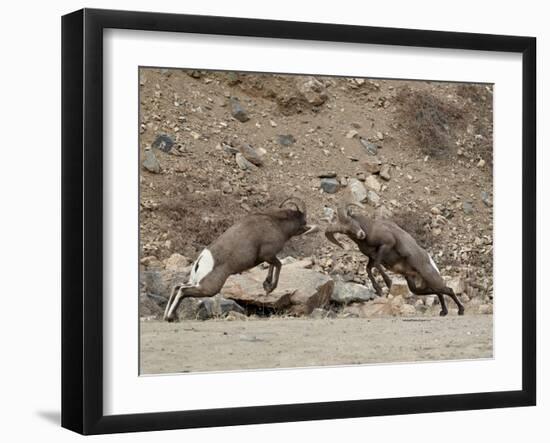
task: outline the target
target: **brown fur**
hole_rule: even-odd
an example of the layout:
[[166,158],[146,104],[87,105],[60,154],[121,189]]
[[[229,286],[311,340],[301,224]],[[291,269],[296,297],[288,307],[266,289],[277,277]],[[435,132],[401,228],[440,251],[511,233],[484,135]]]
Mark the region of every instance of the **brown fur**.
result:
[[[305,233],[309,228],[306,221],[305,205],[299,199],[293,199],[288,202],[294,205],[295,209],[284,208],[248,215],[230,227],[207,247],[211,253],[214,260],[214,268],[200,282],[199,286],[176,285],[173,289],[165,311],[165,320],[172,321],[177,318],[176,311],[181,300],[186,297],[206,297],[216,295],[221,289],[229,276],[245,271],[265,261],[270,265],[266,279],[262,285],[268,294],[277,287],[280,270],[282,266],[276,255],[282,250],[285,244],[291,237]],[[297,200],[299,204],[293,203]]]
[[[369,262],[367,266],[367,273],[378,295],[383,294],[371,271],[373,267],[379,270],[387,286],[391,288],[391,280],[384,271],[383,267],[402,275],[406,278],[410,291],[418,295],[437,294],[442,307],[440,314],[445,316],[448,312],[443,295],[449,295],[457,305],[459,310],[459,315],[464,314],[464,308],[451,288],[447,287],[445,282],[437,270],[432,266],[429,255],[415,240],[412,236],[392,221],[384,218],[373,218],[360,214],[352,214],[348,209],[338,208],[338,222],[328,227],[325,234],[330,241],[340,246],[339,242],[334,238],[334,234],[339,233],[346,235],[355,242],[362,253],[369,257]],[[360,235],[363,231],[367,236]]]

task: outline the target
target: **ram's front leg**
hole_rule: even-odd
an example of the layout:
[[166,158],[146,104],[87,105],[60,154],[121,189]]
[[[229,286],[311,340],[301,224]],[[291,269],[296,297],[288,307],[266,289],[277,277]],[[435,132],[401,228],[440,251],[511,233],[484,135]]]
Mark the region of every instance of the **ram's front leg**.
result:
[[369,260],[366,266],[366,268],[367,274],[375,291],[379,297],[382,297],[383,293],[381,288],[379,284],[377,283],[375,278],[372,272],[373,264],[374,263],[372,259],[370,257]]
[[265,261],[270,264],[267,277],[263,283],[263,287],[266,292],[266,295],[270,293],[277,287],[281,268],[283,266],[276,256]]
[[373,265],[375,268],[379,269],[385,257],[392,249],[395,245],[395,240],[390,237],[386,239],[385,238],[385,242],[381,244],[378,248],[376,252],[375,259]]

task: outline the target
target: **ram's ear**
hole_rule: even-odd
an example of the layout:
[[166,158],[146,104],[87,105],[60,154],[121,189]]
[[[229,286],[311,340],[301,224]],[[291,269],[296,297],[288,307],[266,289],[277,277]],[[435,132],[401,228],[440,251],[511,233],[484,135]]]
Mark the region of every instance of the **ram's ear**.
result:
[[352,207],[356,207],[361,209],[365,209],[365,206],[360,203],[356,202],[352,203],[348,203],[346,206],[346,213],[348,216],[351,215],[351,209]]

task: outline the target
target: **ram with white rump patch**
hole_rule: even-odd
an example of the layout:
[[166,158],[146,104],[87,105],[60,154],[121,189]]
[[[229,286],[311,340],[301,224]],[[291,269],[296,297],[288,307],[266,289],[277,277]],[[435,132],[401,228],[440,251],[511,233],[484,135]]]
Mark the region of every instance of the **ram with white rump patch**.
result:
[[448,312],[444,295],[450,296],[458,307],[458,315],[464,315],[464,307],[458,299],[452,288],[447,286],[432,258],[415,240],[412,236],[392,221],[384,218],[371,218],[365,215],[351,212],[352,206],[363,207],[355,203],[339,206],[337,212],[338,218],[337,222],[329,225],[325,231],[327,239],[341,248],[342,246],[335,237],[337,233],[346,235],[357,244],[359,250],[369,258],[366,270],[369,278],[377,294],[381,297],[382,291],[372,274],[372,268],[377,268],[389,289],[393,283],[382,267],[404,276],[411,292],[417,295],[437,294],[441,306],[440,316],[445,316]]
[[177,319],[177,309],[183,298],[190,297],[206,297],[213,296],[219,293],[229,276],[248,270],[263,262],[269,263],[269,270],[263,285],[267,295],[273,291],[277,286],[282,265],[276,256],[283,248],[286,242],[293,236],[315,232],[318,227],[307,225],[305,203],[297,198],[291,197],[284,200],[278,209],[249,215],[243,218],[227,230],[205,249],[201,253],[193,266],[188,283],[174,286],[165,309],[164,320],[173,321]]

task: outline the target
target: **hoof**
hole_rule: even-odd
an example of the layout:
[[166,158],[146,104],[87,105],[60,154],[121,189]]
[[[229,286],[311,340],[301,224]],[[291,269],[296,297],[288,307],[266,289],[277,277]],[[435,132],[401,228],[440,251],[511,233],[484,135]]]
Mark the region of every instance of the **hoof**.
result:
[[459,316],[463,316],[464,314],[464,308],[460,309],[459,308],[458,314]]
[[447,315],[448,313],[448,311],[442,310],[441,310],[439,314],[441,317],[442,315],[442,317]]
[[270,281],[266,280],[263,283],[263,287],[266,292],[266,295],[270,293],[274,290],[274,286],[273,285]]
[[179,321],[179,318],[176,316],[172,316],[174,317],[166,317],[165,320],[166,321],[170,323],[177,322]]

